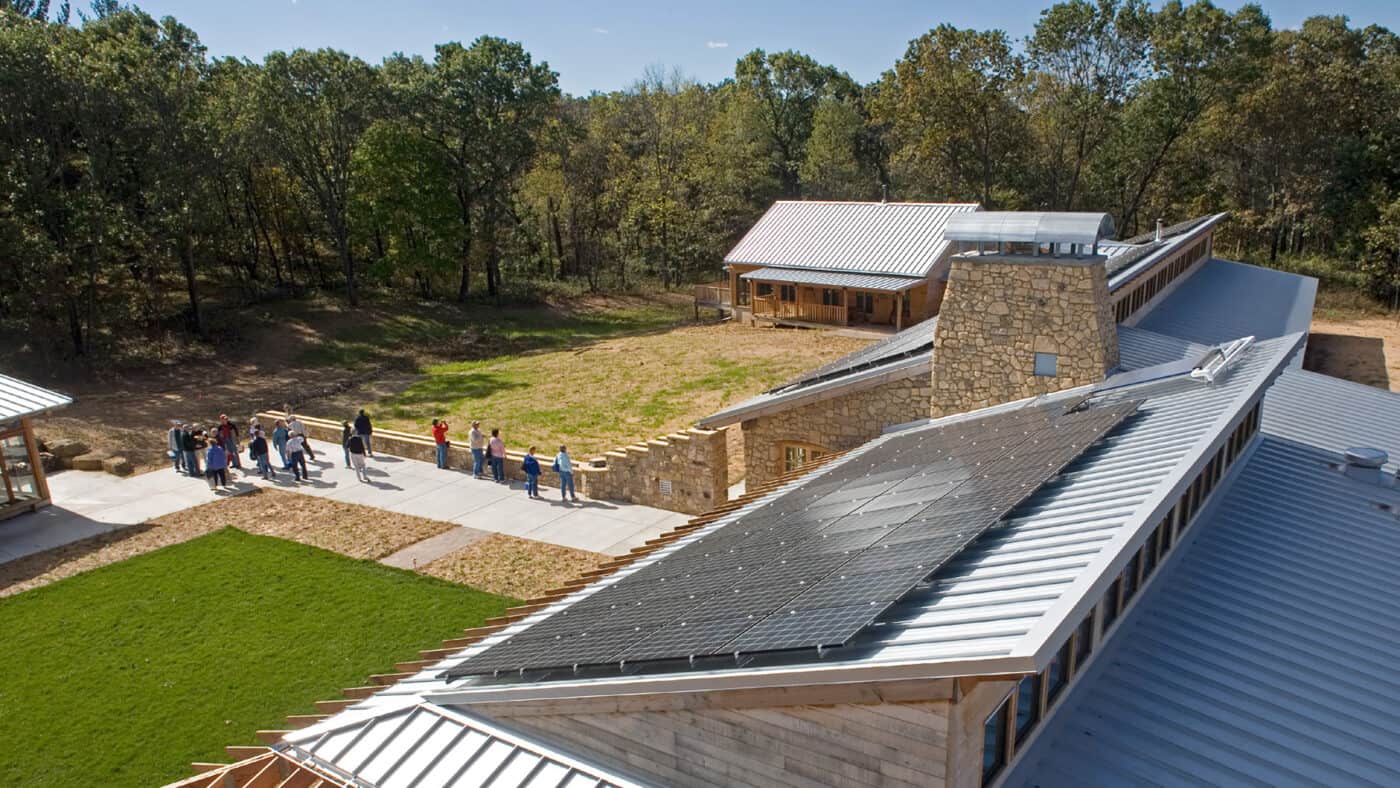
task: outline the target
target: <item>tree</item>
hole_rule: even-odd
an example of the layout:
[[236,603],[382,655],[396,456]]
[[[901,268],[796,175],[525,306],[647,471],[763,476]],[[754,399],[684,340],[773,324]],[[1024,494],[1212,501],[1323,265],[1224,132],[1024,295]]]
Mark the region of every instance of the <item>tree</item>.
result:
[[268,146],[275,151],[279,160],[314,198],[342,265],[348,303],[357,305],[356,274],[348,212],[351,195],[351,158],[361,136],[385,109],[379,73],[362,61],[337,50],[298,50],[291,53],[273,52],[267,56],[257,88],[258,113]]
[[1082,203],[1082,180],[1097,149],[1116,124],[1122,106],[1142,79],[1151,32],[1151,13],[1144,0],[1068,0],[1045,10],[1027,42],[1027,52],[1037,73],[1029,96],[1042,138],[1044,195],[1049,208],[1072,211]]
[[902,188],[919,197],[938,200],[977,200],[989,208],[1019,202],[1012,186],[1020,176],[1018,157],[1028,144],[1024,113],[1010,98],[1023,79],[1023,60],[1014,54],[1004,32],[963,30],[943,25],[910,42],[905,56],[883,75],[876,98],[872,101],[872,116],[887,128],[892,179]]
[[806,55],[791,50],[769,54],[757,48],[739,60],[735,70],[735,81],[751,117],[766,136],[771,147],[771,166],[781,182],[783,195],[792,198],[801,197],[801,182],[798,171],[805,156],[805,149],[812,132],[813,120],[818,106],[824,98],[848,99],[856,96],[858,89],[850,77],[831,66],[822,65]]
[[866,119],[856,101],[826,98],[819,103],[813,117],[813,123],[805,157],[798,171],[806,196],[818,199],[866,199],[879,197],[886,182],[875,159],[872,134]]
[[[458,298],[463,301],[468,296],[472,242],[479,237],[485,249],[488,294],[498,297],[500,284],[500,235],[502,222],[509,214],[514,183],[528,167],[536,149],[536,137],[558,98],[557,75],[544,63],[535,64],[519,43],[483,35],[466,48],[456,42],[437,46],[433,67],[412,72],[416,78],[409,82],[401,77],[397,85],[403,102],[417,115],[417,123],[425,137],[437,146],[452,166],[454,191],[463,228]],[[474,217],[479,214],[480,226],[473,226]]]

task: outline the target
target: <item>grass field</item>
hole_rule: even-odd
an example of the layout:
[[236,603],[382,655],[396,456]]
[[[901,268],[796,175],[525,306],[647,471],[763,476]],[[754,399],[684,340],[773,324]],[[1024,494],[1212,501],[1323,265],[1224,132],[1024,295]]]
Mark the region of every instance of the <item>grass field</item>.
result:
[[288,541],[227,529],[89,572],[0,601],[0,629],[5,635],[10,676],[0,688],[0,783],[7,786],[156,785],[189,775],[190,761],[225,760],[224,745],[253,743],[256,729],[283,727],[286,714],[311,713],[313,700],[338,697],[341,687],[360,685],[370,673],[387,671],[422,648],[500,613],[512,600]]
[[550,454],[558,443],[567,442],[576,457],[585,458],[615,447],[691,426],[697,419],[868,344],[870,340],[839,337],[828,332],[744,327],[726,324],[686,327],[603,340],[551,351],[506,355],[491,359],[432,365],[424,369],[424,377],[376,406],[377,423],[399,430],[426,432],[433,417],[446,417],[460,441],[473,418],[481,419],[484,430],[499,426],[508,446],[523,448],[534,443]]

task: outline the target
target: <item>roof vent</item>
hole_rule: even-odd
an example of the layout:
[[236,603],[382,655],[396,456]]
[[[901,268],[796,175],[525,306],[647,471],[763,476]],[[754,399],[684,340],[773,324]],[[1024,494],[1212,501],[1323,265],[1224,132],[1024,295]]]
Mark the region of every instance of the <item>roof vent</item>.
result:
[[1159,242],[1163,240],[1164,228],[1164,221],[1159,217],[1156,221],[1154,240]]
[[1344,473],[1349,477],[1368,483],[1378,485],[1383,484],[1382,468],[1388,460],[1388,454],[1384,450],[1368,447],[1355,447],[1346,449],[1344,453],[1345,462]]
[[1203,358],[1199,361],[1191,372],[1191,378],[1203,379],[1208,383],[1213,383],[1217,377],[1232,365],[1254,342],[1254,336],[1248,336],[1211,348]]

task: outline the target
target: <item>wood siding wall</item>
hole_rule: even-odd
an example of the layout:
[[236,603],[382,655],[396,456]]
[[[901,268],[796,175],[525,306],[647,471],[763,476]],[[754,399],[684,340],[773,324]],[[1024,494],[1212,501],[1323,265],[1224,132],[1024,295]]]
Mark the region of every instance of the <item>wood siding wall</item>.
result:
[[801,706],[514,717],[506,723],[660,786],[880,786],[928,788],[945,784],[948,755],[950,704],[944,701],[866,705]]

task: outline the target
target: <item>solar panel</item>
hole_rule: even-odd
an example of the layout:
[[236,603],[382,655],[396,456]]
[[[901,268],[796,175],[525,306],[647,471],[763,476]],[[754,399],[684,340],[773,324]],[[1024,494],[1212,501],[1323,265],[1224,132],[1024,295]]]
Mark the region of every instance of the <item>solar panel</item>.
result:
[[1137,401],[1071,408],[1058,404],[1023,409],[894,436],[864,456],[831,469],[811,484],[750,512],[486,650],[447,673],[456,676],[784,650],[842,645],[1002,518],[1137,408]]

